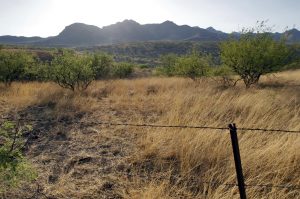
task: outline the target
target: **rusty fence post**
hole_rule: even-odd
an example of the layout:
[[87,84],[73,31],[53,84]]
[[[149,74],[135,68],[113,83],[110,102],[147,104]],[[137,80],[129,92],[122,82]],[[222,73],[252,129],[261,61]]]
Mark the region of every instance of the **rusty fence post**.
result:
[[246,195],[244,179],[242,168],[241,160],[237,134],[237,129],[235,124],[234,123],[228,125],[230,131],[231,141],[233,152],[235,164],[237,178],[239,191],[240,195],[240,199],[245,199],[247,198]]

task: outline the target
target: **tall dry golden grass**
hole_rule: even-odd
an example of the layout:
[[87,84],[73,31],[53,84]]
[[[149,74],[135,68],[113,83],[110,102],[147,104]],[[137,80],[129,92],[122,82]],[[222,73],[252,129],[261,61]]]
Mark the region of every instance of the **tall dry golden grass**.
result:
[[[45,104],[52,102],[58,103],[54,114],[58,115],[80,111],[94,114],[105,106],[109,106],[117,112],[117,120],[123,122],[167,124],[174,125],[200,125],[226,127],[230,122],[235,122],[238,127],[268,128],[298,130],[300,129],[300,71],[290,71],[263,77],[259,86],[246,90],[241,84],[234,88],[224,89],[219,88],[214,81],[206,80],[196,83],[189,79],[177,78],[146,78],[131,80],[102,81],[96,82],[84,93],[79,94],[66,91],[50,83],[16,83],[10,88],[0,87],[1,114],[6,114],[9,110]],[[146,199],[167,198],[238,198],[238,192],[236,187],[200,185],[200,181],[211,181],[219,183],[235,183],[235,172],[229,133],[221,130],[159,129],[140,129],[136,153],[132,154],[132,161],[142,163],[150,160],[157,167],[166,166],[171,174],[177,177],[175,181],[168,177],[156,178],[149,180],[137,180],[133,182],[128,182],[129,186],[122,191],[124,198],[142,198]],[[300,185],[300,135],[292,134],[243,131],[238,133],[240,144],[241,155],[246,184]],[[247,187],[247,195],[251,198],[300,198],[300,190],[293,190],[273,188],[261,188]]]

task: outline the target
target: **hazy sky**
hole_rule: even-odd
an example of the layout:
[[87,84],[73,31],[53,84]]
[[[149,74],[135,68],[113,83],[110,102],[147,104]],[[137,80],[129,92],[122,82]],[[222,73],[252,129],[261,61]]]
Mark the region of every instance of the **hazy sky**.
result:
[[80,22],[101,27],[112,24],[125,19],[132,19],[142,24],[151,23],[160,23],[166,20],[169,20],[181,25],[185,24],[205,28],[212,26],[217,29],[227,32],[237,31],[244,27],[253,26],[257,20],[269,20],[269,25],[275,25],[274,31],[280,31],[284,30],[286,26],[300,28],[300,0],[0,0],[0,35],[49,36],[57,35],[66,26],[76,22]]

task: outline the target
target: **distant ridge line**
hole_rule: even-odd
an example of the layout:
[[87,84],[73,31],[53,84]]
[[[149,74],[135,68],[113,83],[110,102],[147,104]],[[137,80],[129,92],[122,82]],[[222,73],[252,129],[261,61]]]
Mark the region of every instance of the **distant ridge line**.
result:
[[[167,21],[160,23],[140,24],[132,20],[126,20],[100,28],[96,26],[82,23],[74,23],[67,26],[56,36],[44,38],[36,37],[20,37],[5,35],[7,36],[0,36],[0,44],[30,45],[41,46],[57,46],[68,47],[91,46],[125,43],[133,42],[160,41],[202,41],[200,42],[209,41],[222,41],[228,39],[230,35],[238,37],[240,33],[227,33],[217,30],[212,27],[205,28],[201,28],[197,26],[193,27],[188,25],[178,25],[171,21]],[[279,39],[284,34],[289,34],[288,41],[291,42],[300,42],[300,31],[296,29],[286,30],[284,33],[272,33],[275,39]]]

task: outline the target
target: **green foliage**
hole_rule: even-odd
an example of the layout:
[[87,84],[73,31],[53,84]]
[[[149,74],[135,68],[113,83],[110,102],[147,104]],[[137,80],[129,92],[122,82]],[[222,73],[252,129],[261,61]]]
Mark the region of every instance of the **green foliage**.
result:
[[160,60],[161,62],[161,73],[166,74],[164,75],[170,76],[174,75],[175,67],[175,65],[178,59],[178,56],[174,54],[169,54],[161,56]]
[[92,64],[92,68],[94,72],[95,76],[95,79],[100,79],[107,78],[113,65],[113,59],[110,55],[103,53],[96,53],[93,55]]
[[210,63],[209,62],[209,57],[207,56],[203,56],[198,53],[194,51],[192,53],[185,56],[180,57],[175,64],[175,74],[179,76],[189,77],[190,78],[194,80],[195,79],[198,77],[203,76],[207,76],[209,68]]
[[179,76],[188,77],[192,79],[196,79],[198,77],[202,76],[206,76],[208,75],[210,64],[211,66],[210,60],[211,60],[209,56],[203,55],[202,55],[194,50],[192,53],[182,56],[177,56],[173,54],[166,55],[161,57],[161,68],[159,69],[162,74],[169,76],[175,76],[173,75]]
[[133,70],[133,65],[129,63],[123,62],[119,62],[121,63],[115,63],[111,70],[111,77],[116,78],[126,78],[130,76],[132,74]]
[[294,45],[289,45],[289,49],[291,53],[289,59],[289,63],[287,65],[286,64],[282,70],[299,69],[300,69],[300,44],[292,44]]
[[20,80],[27,81],[44,81],[49,80],[50,71],[50,67],[48,63],[44,63],[40,61],[36,60],[35,62],[30,65],[28,65],[25,67],[23,72],[20,78]]
[[265,25],[263,21],[256,29],[245,29],[242,33],[241,38],[237,40],[231,39],[233,40],[226,41],[221,44],[221,56],[223,63],[231,68],[236,73],[242,78],[247,88],[249,88],[252,84],[256,84],[258,82],[261,75],[272,72],[277,71],[284,65],[287,63],[287,58],[289,54],[289,51],[284,41],[284,40],[279,41],[275,41],[272,37],[267,31],[269,30]]
[[223,66],[219,66],[212,68],[211,68],[210,72],[211,76],[225,76],[234,75],[234,73],[231,68],[225,65],[221,65]]
[[0,53],[0,81],[4,82],[6,86],[10,86],[13,81],[20,80],[24,74],[25,70],[33,64],[34,64],[34,61],[31,55],[21,51],[7,51],[1,50]]
[[23,135],[24,133],[32,130],[31,126],[25,126],[21,127],[15,123],[9,122],[4,122],[0,127],[0,193],[7,191],[10,187],[15,187],[24,182],[32,180],[36,178],[36,173],[27,162],[23,156],[22,152],[25,142]]
[[149,65],[145,64],[139,64],[137,67],[141,69],[147,69],[151,68]]
[[50,79],[60,85],[61,87],[69,89],[73,91],[77,90],[81,91],[86,89],[94,79],[94,72],[92,68],[92,60],[89,56],[85,55],[80,55],[70,52],[63,52],[62,54],[55,57],[51,63],[50,74]]

